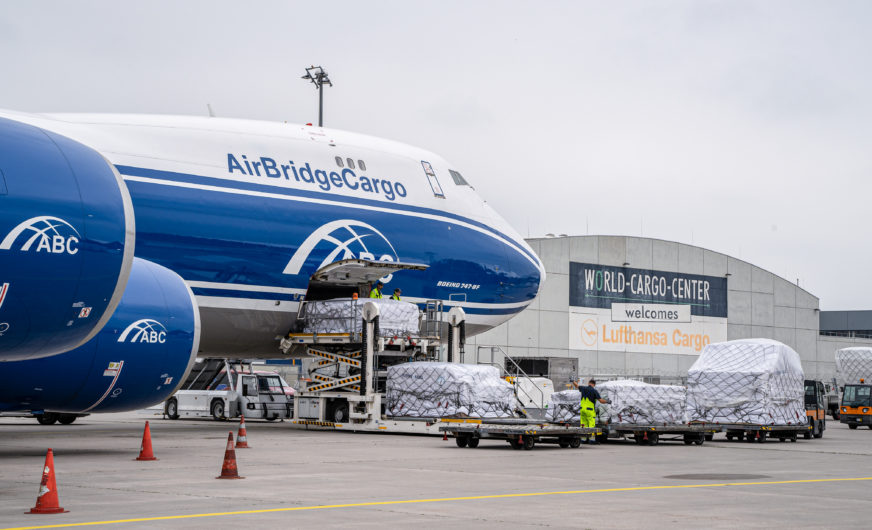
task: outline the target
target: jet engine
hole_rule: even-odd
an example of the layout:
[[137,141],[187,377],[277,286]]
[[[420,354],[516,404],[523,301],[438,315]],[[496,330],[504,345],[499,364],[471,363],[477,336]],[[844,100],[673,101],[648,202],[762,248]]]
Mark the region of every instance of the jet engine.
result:
[[95,336],[107,322],[121,299],[133,260],[134,240],[134,221],[131,201],[125,184],[113,166],[98,152],[66,137],[21,122],[0,118],[0,360],[36,358],[58,354],[82,345]]
[[151,262],[136,258],[120,304],[103,329],[87,343],[68,352],[45,358],[0,362],[3,383],[0,387],[0,411],[14,411],[78,414],[135,410],[161,402],[171,395],[184,380],[197,355],[200,335],[199,310],[191,290],[177,274]]

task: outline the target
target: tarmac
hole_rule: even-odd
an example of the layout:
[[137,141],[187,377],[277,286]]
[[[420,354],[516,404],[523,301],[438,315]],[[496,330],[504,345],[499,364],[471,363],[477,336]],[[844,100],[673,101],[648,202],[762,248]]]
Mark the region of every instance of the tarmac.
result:
[[[236,450],[240,480],[215,480],[221,471],[228,431],[236,434],[237,421],[169,420],[143,412],[83,417],[71,425],[40,426],[32,419],[0,417],[0,528],[252,528],[344,527],[367,528],[405,527],[428,528],[498,527],[527,528],[653,528],[866,527],[872,518],[872,432],[829,421],[823,439],[765,443],[727,442],[722,433],[700,447],[662,441],[658,446],[641,446],[625,441],[565,450],[555,445],[537,445],[532,451],[514,450],[504,442],[483,440],[478,448],[458,448],[450,438],[304,430],[284,422],[246,421],[249,448]],[[53,448],[60,505],[69,512],[51,515],[24,514],[35,505],[46,449]],[[137,462],[145,419],[149,419],[156,461]]]

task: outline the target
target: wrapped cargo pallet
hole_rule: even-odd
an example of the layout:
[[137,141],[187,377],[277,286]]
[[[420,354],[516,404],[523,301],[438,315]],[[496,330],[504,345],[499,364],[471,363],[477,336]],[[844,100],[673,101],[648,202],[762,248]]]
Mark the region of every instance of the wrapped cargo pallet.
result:
[[687,417],[689,421],[729,424],[798,425],[807,423],[804,405],[804,376],[799,356],[793,349],[777,341],[765,339],[745,339],[712,344],[707,346],[690,369],[688,375],[687,402]]
[[843,386],[847,384],[861,384],[862,379],[867,384],[872,382],[872,348],[864,347],[851,347],[838,350],[835,354],[835,359],[837,379],[839,386]]
[[501,377],[498,368],[491,366],[427,362],[413,362],[388,367],[386,395],[386,415],[408,417],[451,417],[504,418],[514,416],[516,399],[511,385]]
[[547,420],[555,422],[572,422],[576,423],[580,422],[580,392],[577,390],[564,390],[566,391],[554,392],[551,396],[547,414]]
[[655,385],[633,380],[618,380],[603,383],[597,387],[603,398],[609,399],[611,403],[603,407],[600,416],[601,420],[608,418],[611,423],[646,425],[670,425],[683,424],[687,422],[685,413],[686,401],[686,390],[683,386],[665,385]]
[[354,300],[350,298],[306,302],[306,326],[303,330],[307,333],[347,333],[361,330],[362,310],[365,303],[372,302],[379,306],[379,335],[385,337],[414,335],[418,333],[419,323],[419,311],[417,305],[411,303],[389,299],[366,299]]

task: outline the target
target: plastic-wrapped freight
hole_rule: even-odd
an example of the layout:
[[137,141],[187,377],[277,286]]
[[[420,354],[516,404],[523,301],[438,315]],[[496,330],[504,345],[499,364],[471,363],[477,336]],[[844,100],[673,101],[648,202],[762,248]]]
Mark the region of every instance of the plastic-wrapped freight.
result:
[[551,395],[547,416],[548,420],[554,422],[565,422],[576,423],[580,422],[580,391],[572,389],[556,392]]
[[804,376],[799,356],[794,350],[782,343],[766,339],[745,339],[712,344],[708,345],[690,369],[688,375],[687,402],[687,416],[689,421],[728,424],[796,425],[807,423],[804,407]]
[[496,367],[490,366],[448,363],[422,362],[412,362],[388,367],[386,395],[386,415],[409,417],[446,417],[463,416],[481,418],[504,418],[514,416],[516,399],[511,385],[500,377],[500,372]]
[[411,303],[389,299],[364,299],[354,300],[350,298],[307,302],[306,315],[306,325],[304,329],[305,333],[347,333],[361,330],[362,310],[365,302],[373,302],[379,306],[379,335],[384,337],[405,336],[418,333],[419,321],[419,314],[418,307]]
[[838,383],[841,387],[847,384],[860,384],[861,378],[867,383],[872,383],[872,348],[864,347],[852,347],[838,350],[835,354],[836,371]]
[[665,385],[655,385],[633,380],[618,380],[602,383],[597,387],[603,398],[609,399],[611,403],[602,407],[601,419],[605,416],[613,423],[645,425],[673,425],[686,423],[685,409],[686,403],[686,390],[683,386]]

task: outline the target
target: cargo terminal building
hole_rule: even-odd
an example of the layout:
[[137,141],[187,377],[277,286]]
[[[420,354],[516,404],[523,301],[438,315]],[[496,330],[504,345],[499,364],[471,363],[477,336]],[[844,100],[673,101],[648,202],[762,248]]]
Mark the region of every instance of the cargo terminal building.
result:
[[770,338],[788,345],[800,355],[806,377],[830,381],[835,373],[834,352],[843,347],[872,344],[866,335],[822,332],[818,298],[790,281],[737,258],[695,246],[649,238],[622,236],[576,236],[527,239],[546,267],[546,280],[536,301],[513,319],[467,341],[465,362],[486,361],[505,363],[500,350],[515,360],[527,374],[550,377],[558,388],[579,377],[631,377],[653,382],[681,382],[706,344],[744,338]]

